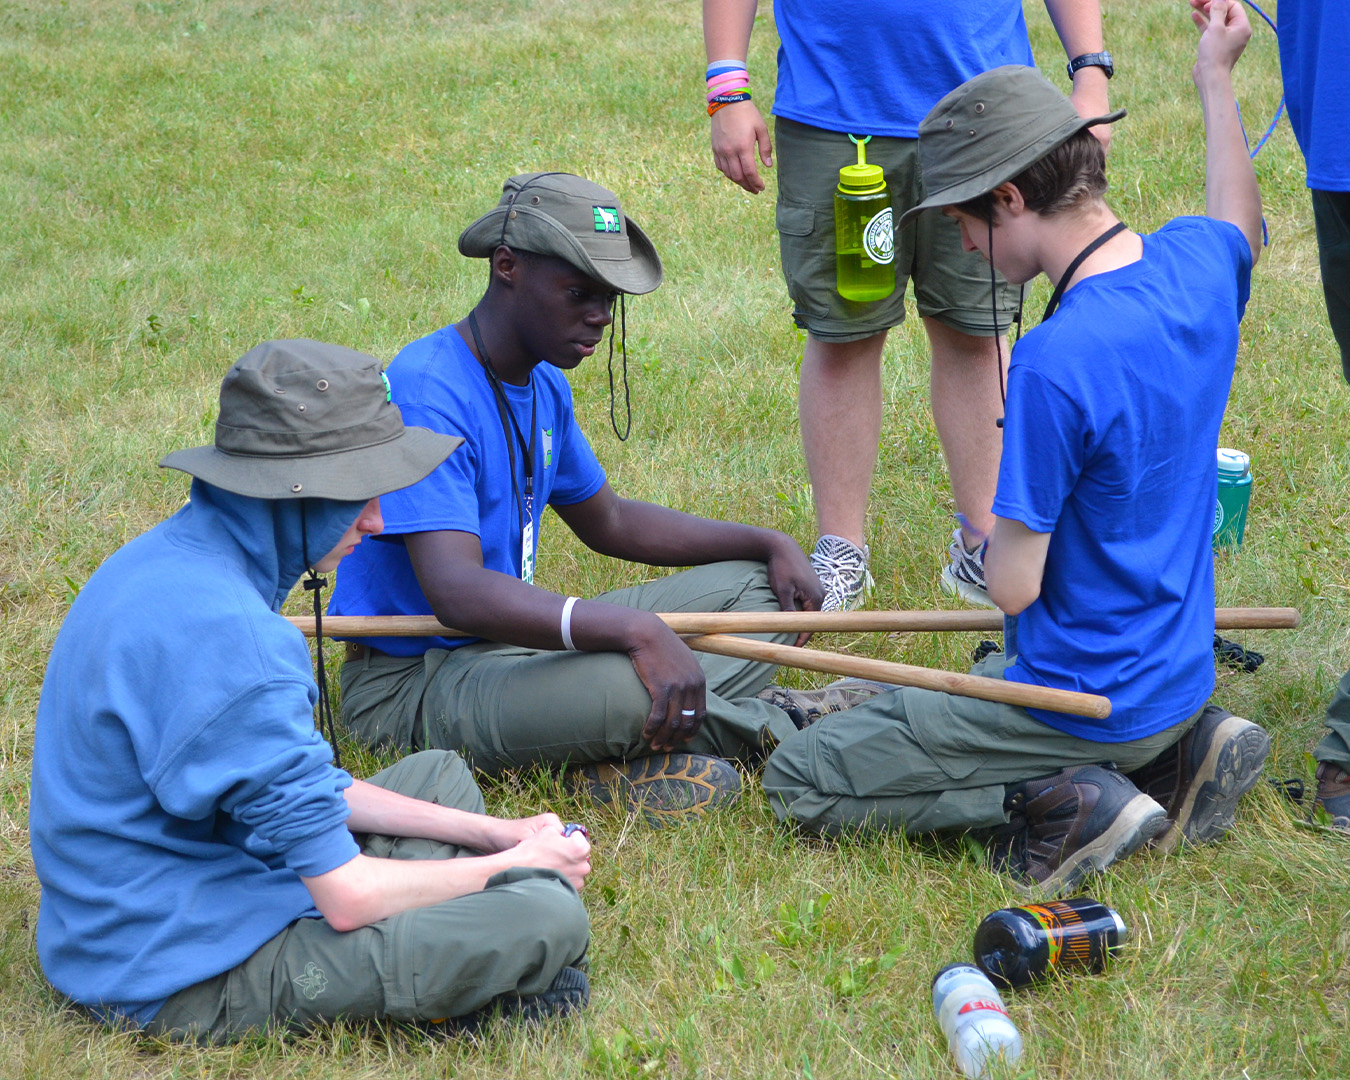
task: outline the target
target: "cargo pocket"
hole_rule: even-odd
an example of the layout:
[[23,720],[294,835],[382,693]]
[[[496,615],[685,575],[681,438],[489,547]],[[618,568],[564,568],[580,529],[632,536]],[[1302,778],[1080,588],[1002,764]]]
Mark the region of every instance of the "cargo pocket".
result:
[[915,738],[942,772],[954,780],[964,779],[974,773],[1012,732],[1016,722],[1008,706],[976,699],[906,690],[905,695],[905,712]]
[[829,317],[829,306],[824,297],[830,295],[834,287],[834,266],[833,239],[821,236],[816,208],[810,205],[781,202],[776,205],[776,226],[779,233],[782,273],[796,313],[818,319]]

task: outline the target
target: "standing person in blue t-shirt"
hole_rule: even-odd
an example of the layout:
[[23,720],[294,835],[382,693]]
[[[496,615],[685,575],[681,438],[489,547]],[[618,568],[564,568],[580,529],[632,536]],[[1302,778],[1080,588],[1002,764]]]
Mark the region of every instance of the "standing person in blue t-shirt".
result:
[[[1311,191],[1326,311],[1340,351],[1344,377],[1350,381],[1350,115],[1345,108],[1346,92],[1350,87],[1350,28],[1343,5],[1329,5],[1320,0],[1301,0],[1279,8],[1279,37],[1283,82],[1291,124],[1307,164],[1307,185]],[[1333,827],[1350,832],[1350,674],[1343,676],[1326,714],[1327,733],[1316,748],[1317,804],[1328,814]]]
[[[533,764],[577,765],[595,797],[643,804],[649,821],[702,811],[737,794],[739,775],[725,759],[752,759],[797,729],[787,711],[757,696],[773,674],[771,665],[696,654],[652,612],[819,608],[820,582],[796,541],[778,531],[707,519],[616,495],[575,420],[565,375],[594,352],[611,323],[616,296],[651,292],[662,282],[661,262],[646,235],[623,213],[615,193],[569,173],[537,173],[510,178],[498,206],[470,225],[458,240],[462,255],[490,260],[488,290],[467,317],[403,348],[388,370],[393,396],[409,421],[466,439],[459,453],[424,481],[384,499],[385,542],[362,546],[345,565],[332,602],[334,614],[431,614],[470,637],[367,638],[350,644],[342,675],[342,713],[351,730],[369,745],[466,750],[476,768],[492,773]],[[563,596],[533,584],[534,559],[545,505],[594,551],[647,564],[697,568],[590,600]]]
[[[794,307],[793,319],[808,334],[801,362],[799,406],[803,445],[816,508],[819,541],[811,558],[825,586],[825,610],[859,606],[870,584],[864,522],[882,422],[881,357],[888,329],[904,320],[906,281],[913,277],[916,305],[931,344],[931,406],[963,525],[954,531],[941,581],[944,590],[989,607],[976,533],[992,528],[991,508],[999,460],[1000,362],[1008,356],[1001,340],[1020,301],[1020,289],[992,279],[988,265],[962,249],[954,223],[934,214],[895,238],[896,289],[890,297],[864,304],[843,299],[836,288],[833,200],[840,168],[857,160],[849,135],[868,138],[867,161],[883,166],[896,216],[923,198],[915,141],[920,121],[938,99],[965,80],[1003,64],[1034,64],[1020,0],[974,3],[831,0],[778,0],[773,9],[781,43],[774,107],[778,173],[777,223],[783,272]],[[773,165],[774,152],[766,122],[750,99],[745,65],[757,0],[703,0],[714,163],[726,176],[752,194],[765,188],[755,160]],[[1074,106],[1083,117],[1106,113],[1113,59],[1104,50],[1099,0],[1044,0],[1068,56]],[[1106,145],[1108,128],[1096,133]]]
[[920,151],[928,196],[902,223],[939,209],[959,227],[966,250],[978,251],[1015,284],[1045,273],[1057,284],[1046,318],[1020,341],[1010,365],[1002,459],[985,562],[990,595],[1007,616],[1005,648],[974,669],[987,677],[1107,695],[1114,705],[1110,719],[1100,721],[906,688],[823,718],[780,745],[766,764],[762,782],[778,815],[823,832],[868,825],[918,832],[1004,827],[995,863],[1049,891],[1064,890],[1163,832],[1162,846],[1215,839],[1230,826],[1239,796],[1255,784],[1270,743],[1262,728],[1206,703],[1213,688],[1213,567],[1211,536],[1218,435],[1233,372],[1241,318],[1260,241],[1260,197],[1236,114],[1230,73],[1251,32],[1238,0],[1214,0],[1195,14],[1203,28],[1194,72],[1207,129],[1206,217],[1177,218],[1148,236],[1130,232],[1105,203],[1104,153],[1088,129],[1124,114],[1083,119],[1064,96],[1031,68],[1006,66],[971,80],[941,100],[920,127]]

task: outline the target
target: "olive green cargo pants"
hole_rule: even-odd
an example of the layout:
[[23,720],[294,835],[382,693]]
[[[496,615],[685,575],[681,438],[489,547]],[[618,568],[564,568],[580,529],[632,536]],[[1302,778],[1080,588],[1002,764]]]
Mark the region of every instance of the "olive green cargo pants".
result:
[[[587,912],[574,888],[553,870],[517,868],[492,876],[484,890],[432,906],[412,909],[357,930],[339,933],[321,918],[298,919],[236,968],[172,995],[147,1028],[150,1033],[217,1043],[274,1027],[305,1028],[339,1019],[434,1020],[469,1014],[504,993],[535,994],[544,991],[562,968],[583,959],[590,938]],[[483,799],[464,761],[454,754],[434,751],[411,756],[370,778],[370,782],[408,796],[473,812],[483,813]],[[394,859],[442,859],[477,855],[475,851],[429,839],[359,836],[363,854]]]
[[[625,653],[547,651],[480,642],[453,650],[432,649],[417,658],[395,657],[377,653],[345,663],[341,675],[343,722],[366,746],[404,749],[443,748],[464,753],[476,768],[492,774],[533,764],[562,765],[626,759],[652,753],[642,734],[652,701]],[[697,653],[707,681],[707,720],[683,750],[737,760],[755,759],[797,729],[783,711],[753,696],[769,682],[777,668],[771,664]],[[763,563],[731,561],[691,569],[634,587],[603,593],[595,599],[647,611],[779,611]],[[760,637],[781,642],[795,641],[794,633]]]
[[[1007,785],[1055,773],[1067,767],[1111,761],[1125,773],[1144,766],[1181,738],[1199,717],[1199,712],[1163,732],[1129,742],[1103,743],[1079,738],[1054,729],[1019,707],[906,686],[880,695],[852,709],[830,714],[780,744],[764,765],[762,784],[778,817],[828,835],[855,828],[897,829],[912,834],[995,827],[1009,820],[1003,807]],[[972,674],[1001,679],[1008,660],[997,652],[973,667]]]

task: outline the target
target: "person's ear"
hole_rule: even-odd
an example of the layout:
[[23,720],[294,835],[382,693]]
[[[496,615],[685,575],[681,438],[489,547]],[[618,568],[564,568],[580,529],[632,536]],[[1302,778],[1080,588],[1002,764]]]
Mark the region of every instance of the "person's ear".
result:
[[500,244],[494,251],[490,258],[491,278],[507,286],[511,286],[517,283],[523,264],[509,247]]
[[991,193],[994,203],[996,214],[1000,211],[1011,216],[1016,216],[1026,211],[1026,204],[1022,192],[1010,181],[998,185]]

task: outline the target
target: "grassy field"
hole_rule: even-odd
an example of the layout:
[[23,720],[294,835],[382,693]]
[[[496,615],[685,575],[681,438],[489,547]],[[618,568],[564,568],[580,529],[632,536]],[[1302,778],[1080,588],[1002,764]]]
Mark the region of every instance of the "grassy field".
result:
[[[812,510],[796,432],[795,377],[800,349],[778,272],[771,192],[753,199],[714,173],[708,152],[697,3],[450,0],[0,0],[0,671],[0,1077],[789,1077],[954,1076],[928,1006],[928,981],[942,963],[966,957],[980,916],[1016,898],[967,845],[879,838],[828,847],[778,830],[752,779],[738,809],[678,832],[651,834],[596,815],[539,777],[488,786],[489,808],[502,813],[550,806],[595,825],[593,1008],[579,1021],[472,1042],[426,1042],[405,1032],[351,1028],[199,1051],[104,1032],[62,1007],[43,981],[32,942],[38,894],[27,845],[27,788],[34,713],[47,651],[72,596],[109,552],[176,509],[187,491],[183,477],[154,467],[167,450],[210,441],[220,374],[264,338],[311,335],[391,357],[403,343],[461,315],[481,291],[485,266],[458,257],[454,239],[513,173],[548,168],[575,170],[617,189],[663,253],[668,284],[628,307],[635,425],[626,445],[609,435],[606,375],[599,357],[574,375],[579,412],[617,489],[698,512],[774,524],[812,543]],[[1350,1075],[1350,842],[1297,827],[1303,812],[1262,785],[1225,842],[1177,857],[1130,859],[1093,886],[1134,928],[1134,943],[1109,973],[1010,997],[1028,1048],[1017,1075],[1047,1077],[1344,1077]],[[1308,776],[1323,707],[1350,658],[1350,560],[1346,553],[1350,403],[1323,314],[1302,161],[1286,124],[1257,159],[1272,242],[1256,273],[1223,442],[1252,453],[1256,479],[1246,548],[1218,564],[1219,603],[1293,605],[1305,616],[1298,631],[1234,634],[1268,658],[1257,676],[1220,672],[1216,700],[1271,730],[1270,776]],[[1203,140],[1190,72],[1195,36],[1180,0],[1107,1],[1107,39],[1119,65],[1112,100],[1132,113],[1117,129],[1110,165],[1113,205],[1138,230],[1203,208]],[[927,407],[925,347],[916,323],[892,334],[886,365],[886,417],[870,527],[880,607],[942,606],[937,580],[951,526],[945,471]],[[543,583],[581,594],[642,577],[586,553],[553,521],[538,567]],[[827,646],[936,666],[964,667],[975,635],[832,639]],[[1261,24],[1236,79],[1247,123],[1262,130],[1279,101],[1276,38]],[[766,4],[750,60],[761,102],[769,97],[775,34]],[[1063,59],[1042,7],[1028,4],[1037,54],[1054,78]]]

